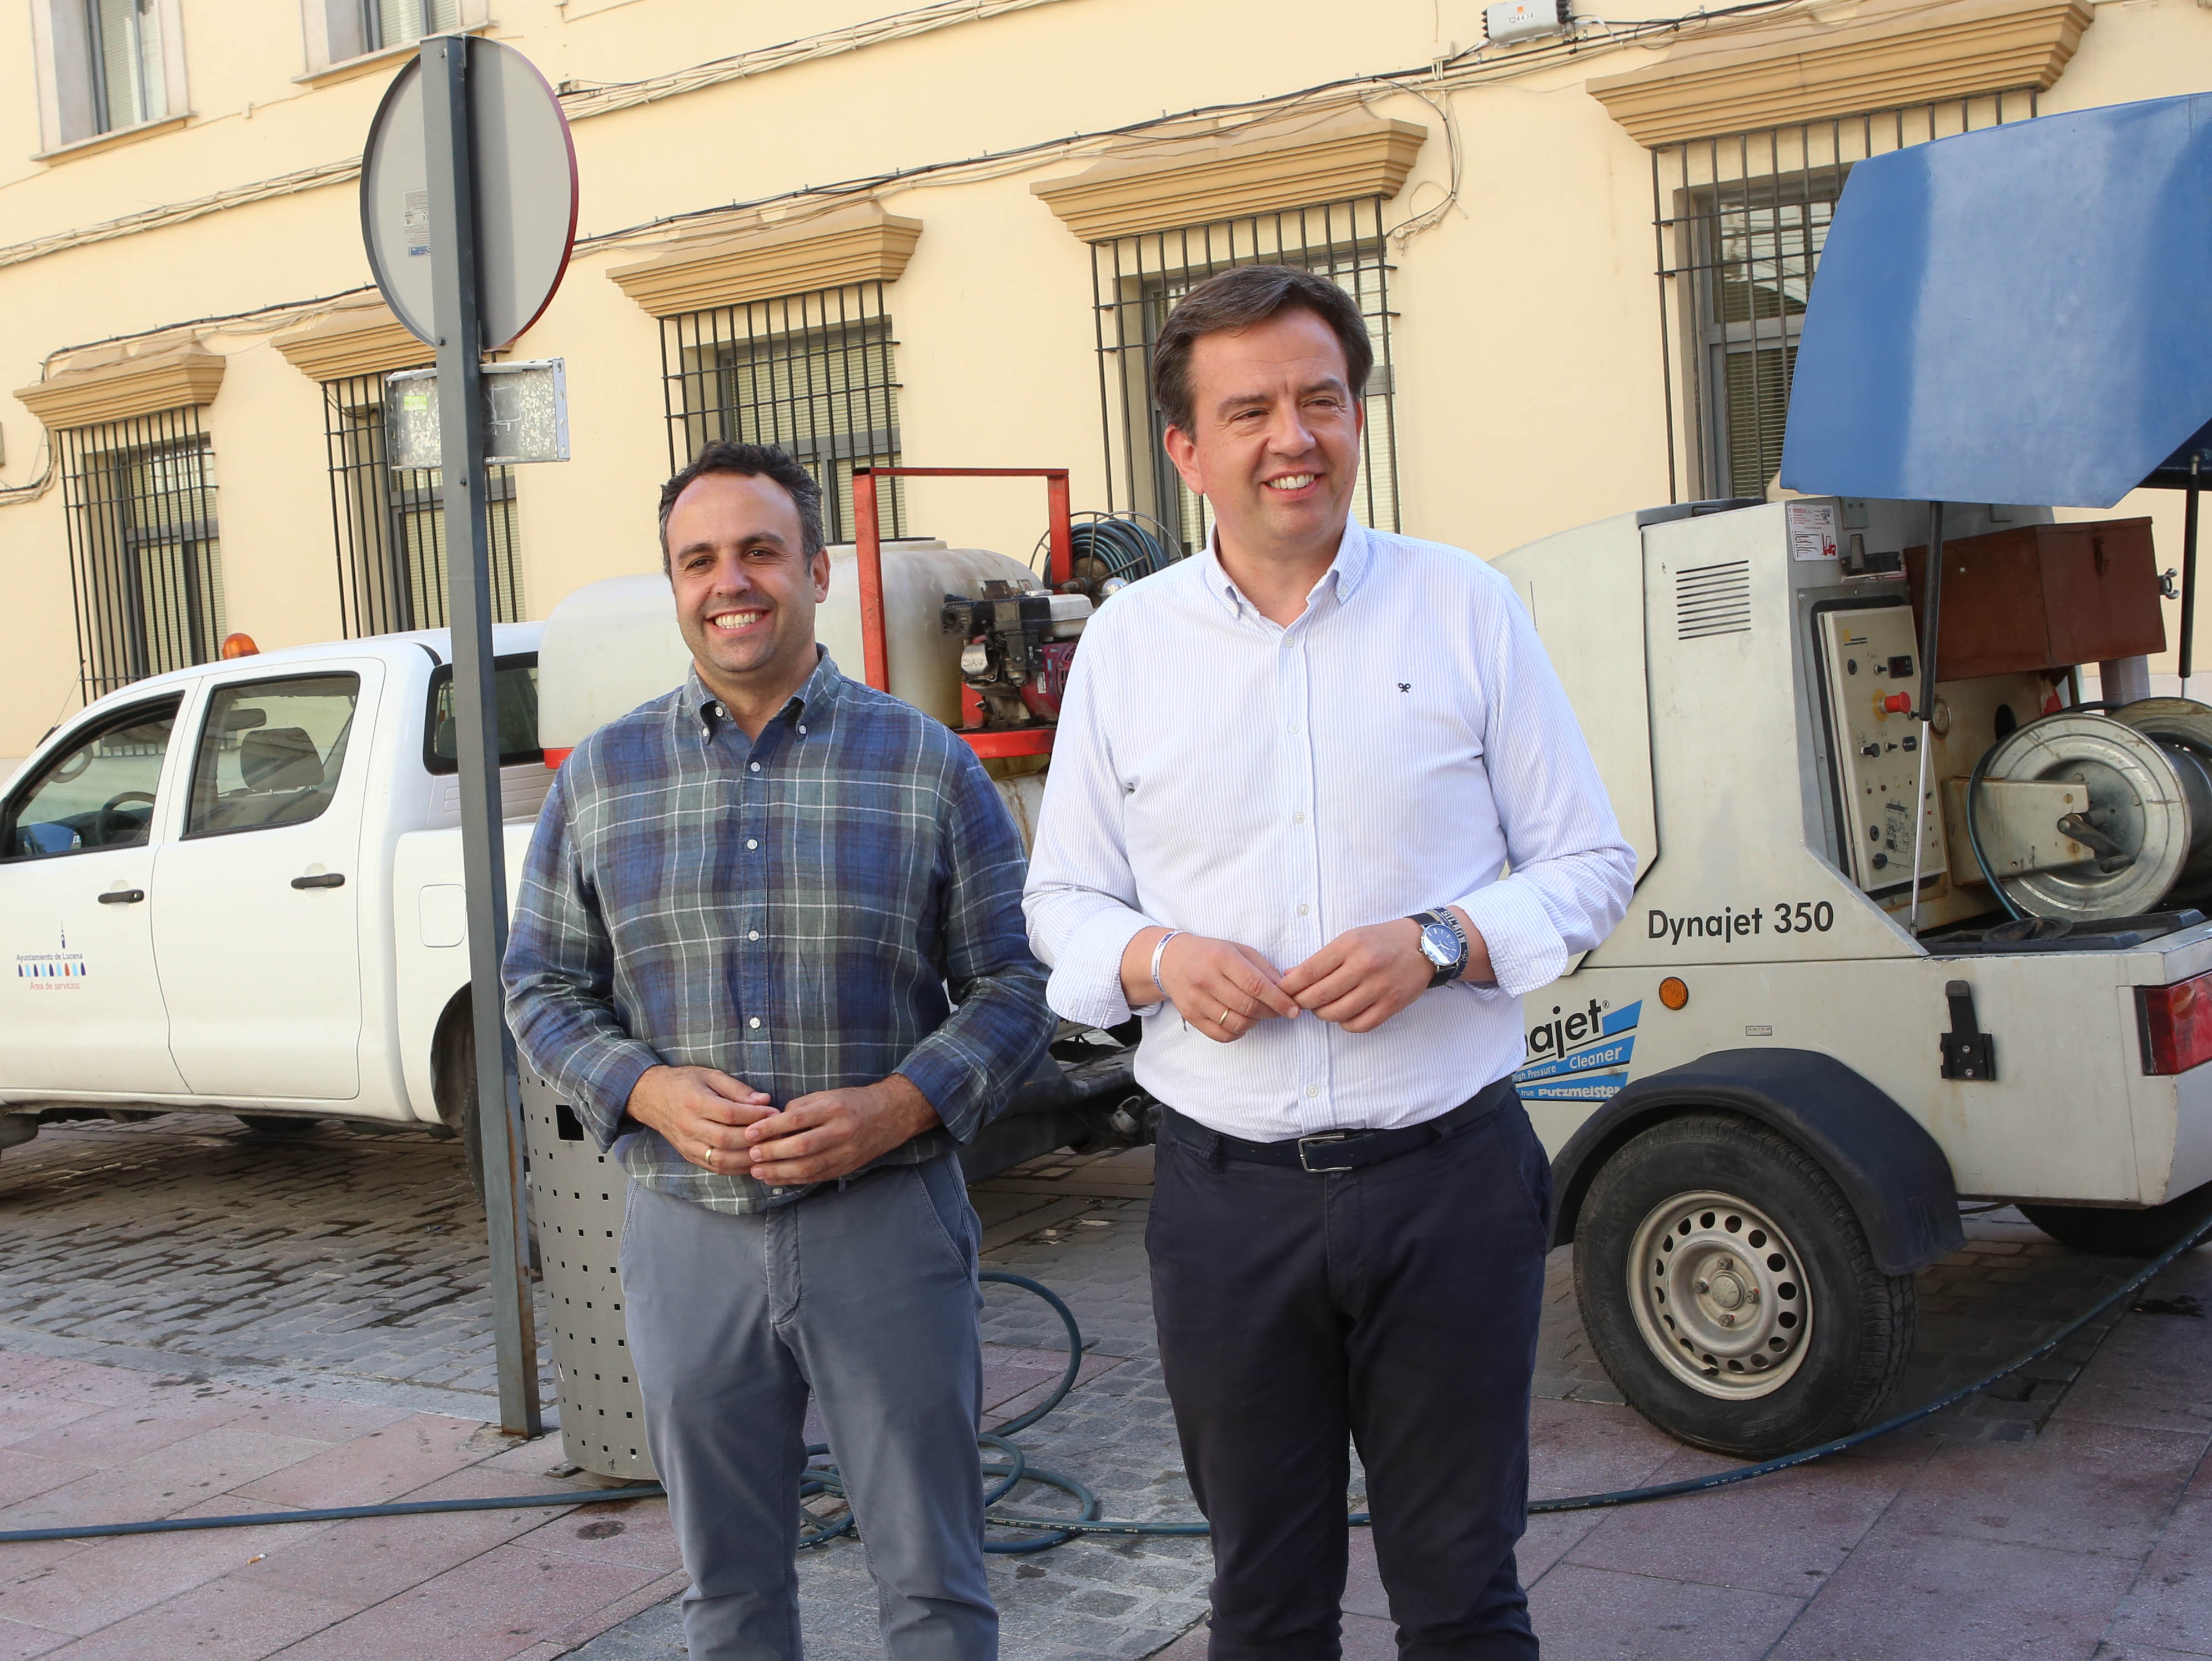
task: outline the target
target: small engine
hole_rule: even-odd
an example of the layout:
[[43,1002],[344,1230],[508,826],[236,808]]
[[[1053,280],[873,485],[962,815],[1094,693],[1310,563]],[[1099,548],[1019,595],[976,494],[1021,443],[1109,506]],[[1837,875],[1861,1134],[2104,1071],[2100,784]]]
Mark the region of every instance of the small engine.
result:
[[964,640],[959,663],[963,682],[975,693],[983,707],[983,726],[995,729],[1051,724],[1057,720],[1079,636],[1094,609],[1091,597],[1081,592],[1051,592],[994,579],[983,583],[980,597],[945,595],[940,615],[941,629]]

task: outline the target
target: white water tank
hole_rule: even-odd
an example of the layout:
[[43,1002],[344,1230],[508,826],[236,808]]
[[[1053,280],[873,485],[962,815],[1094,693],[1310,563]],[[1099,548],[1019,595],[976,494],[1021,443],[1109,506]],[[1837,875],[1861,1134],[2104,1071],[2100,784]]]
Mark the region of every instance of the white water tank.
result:
[[[681,685],[692,661],[678,627],[671,586],[665,576],[652,573],[610,578],[576,589],[553,608],[539,646],[538,690],[540,740],[550,752],[565,752],[597,728]],[[890,691],[953,727],[961,724],[959,640],[939,631],[939,609],[946,593],[976,594],[982,581],[995,579],[1036,584],[1030,567],[990,550],[949,547],[937,539],[907,539],[881,545]],[[816,637],[848,678],[865,679],[854,545],[832,545],[830,595],[816,612]]]

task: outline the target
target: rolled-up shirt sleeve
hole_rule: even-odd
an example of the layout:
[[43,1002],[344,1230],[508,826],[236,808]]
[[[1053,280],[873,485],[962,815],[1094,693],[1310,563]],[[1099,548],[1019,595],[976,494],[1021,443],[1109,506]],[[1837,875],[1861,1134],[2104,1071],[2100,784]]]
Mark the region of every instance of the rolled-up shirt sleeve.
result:
[[1508,858],[1506,875],[1451,901],[1465,912],[1488,948],[1494,976],[1491,994],[1518,997],[1565,974],[1573,957],[1598,945],[1624,918],[1635,883],[1636,854],[1621,833],[1577,718],[1528,615],[1515,598],[1496,606],[1497,632],[1487,662],[1483,743]]
[[507,1019],[523,1059],[573,1103],[599,1148],[605,1151],[623,1131],[627,1100],[640,1077],[662,1059],[653,1049],[629,1034],[615,1006],[613,945],[579,856],[564,783],[569,775],[565,767],[546,797],[524,867],[502,967]]
[[1125,795],[1100,718],[1100,698],[1091,658],[1078,652],[1064,700],[1023,900],[1031,949],[1051,970],[1046,998],[1054,1012],[1068,1020],[1099,1028],[1110,1028],[1158,1007],[1157,1002],[1132,1009],[1121,981],[1121,961],[1132,938],[1156,922],[1138,908],[1136,883],[1127,852],[1123,814]]

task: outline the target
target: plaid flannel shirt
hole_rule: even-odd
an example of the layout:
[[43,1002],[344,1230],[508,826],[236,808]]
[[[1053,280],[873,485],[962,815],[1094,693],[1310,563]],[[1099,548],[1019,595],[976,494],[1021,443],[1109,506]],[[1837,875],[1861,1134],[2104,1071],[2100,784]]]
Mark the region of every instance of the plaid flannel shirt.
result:
[[1054,1024],[1042,997],[1046,973],[1028,951],[1020,905],[1025,862],[1016,826],[975,757],[947,728],[903,702],[842,677],[825,652],[806,683],[752,741],[692,674],[685,686],[595,731],[566,760],[545,802],[525,867],[503,968],[507,1016],[524,1058],[574,1104],[590,1134],[645,1186],[729,1213],[752,1212],[800,1199],[812,1185],[779,1187],[700,1169],[623,1112],[633,1086],[655,1064],[709,1065],[768,1093],[777,1107],[808,1093],[874,1083],[896,1070],[919,1087],[944,1122],[874,1162],[917,1163],[970,1140],[1042,1058]]

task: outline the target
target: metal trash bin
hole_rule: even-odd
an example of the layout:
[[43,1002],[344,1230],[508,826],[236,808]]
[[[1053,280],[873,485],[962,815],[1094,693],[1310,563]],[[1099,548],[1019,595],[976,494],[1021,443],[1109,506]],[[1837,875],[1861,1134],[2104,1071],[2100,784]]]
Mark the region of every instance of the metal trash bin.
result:
[[587,1137],[572,1106],[526,1064],[520,1069],[520,1097],[529,1164],[528,1201],[537,1229],[544,1283],[550,1306],[551,1351],[558,1374],[561,1432],[568,1462],[598,1476],[651,1481],[657,1474],[646,1445],[642,1403],[628,1349],[617,1263],[629,1179]]

